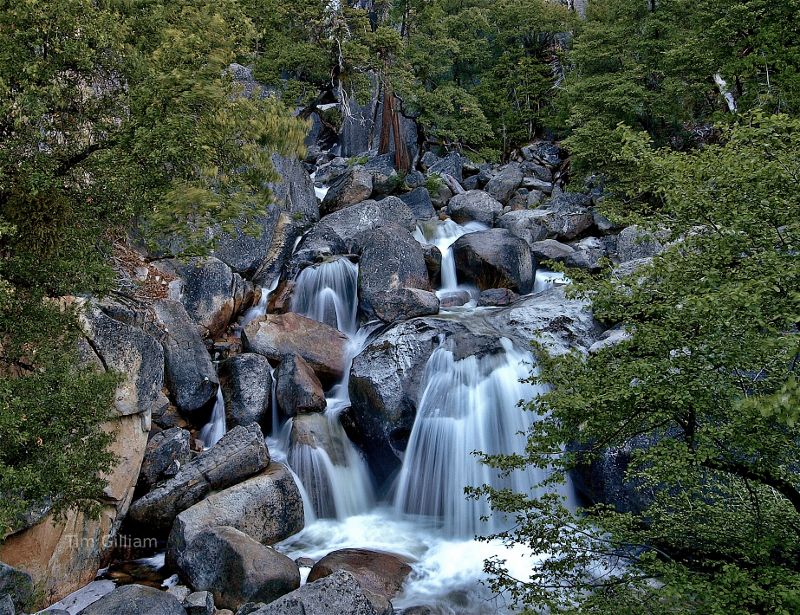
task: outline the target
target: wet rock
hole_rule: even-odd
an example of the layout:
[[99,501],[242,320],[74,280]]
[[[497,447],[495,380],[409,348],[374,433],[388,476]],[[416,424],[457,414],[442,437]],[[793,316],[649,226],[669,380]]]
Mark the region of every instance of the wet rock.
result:
[[328,554],[313,566],[307,581],[312,582],[340,571],[348,572],[354,577],[370,599],[377,613],[391,608],[390,601],[400,590],[411,569],[405,559],[395,554],[364,549],[341,549]]
[[493,288],[481,292],[478,301],[478,306],[506,306],[515,302],[520,297],[517,293],[505,288]]
[[272,380],[270,364],[267,358],[261,355],[253,353],[244,353],[236,356],[226,362],[225,367],[228,377],[226,390],[228,403],[227,414],[231,426],[257,424],[263,427],[269,426],[271,415],[271,400]]
[[306,361],[298,355],[289,355],[284,358],[275,372],[276,382],[276,394],[278,405],[283,414],[290,417],[303,413],[324,411],[326,404],[324,390],[319,379]]
[[281,362],[285,356],[297,355],[303,358],[323,381],[340,379],[343,373],[345,348],[348,340],[346,336],[330,326],[288,311],[284,314],[268,314],[254,321],[245,327],[242,337],[245,350],[262,355],[274,362]]
[[321,205],[321,214],[326,215],[332,213],[351,205],[367,200],[373,192],[373,175],[363,167],[355,166],[350,168],[331,183]]
[[408,207],[416,218],[421,220],[428,219],[436,215],[428,190],[424,187],[418,187],[408,193],[404,194],[399,197]]
[[516,163],[510,163],[488,182],[484,188],[484,190],[502,204],[507,204],[521,184],[523,180],[523,174],[521,166]]
[[192,412],[203,408],[216,394],[219,382],[208,353],[196,326],[190,319],[183,305],[179,302],[163,300],[155,303],[153,308],[164,334],[162,340],[165,356],[166,384],[175,401],[177,406],[182,412]]
[[223,333],[233,320],[234,316],[254,302],[255,294],[253,284],[232,271],[228,265],[213,257],[191,259],[187,264],[177,260],[163,261],[156,264],[161,268],[178,276],[180,283],[177,299],[182,303],[191,319],[203,328],[206,337],[216,337]]
[[456,195],[449,200],[446,211],[455,222],[461,223],[476,221],[489,226],[493,226],[498,217],[502,214],[503,204],[486,192],[478,190],[473,190]]
[[357,240],[363,247],[360,262],[358,280],[359,309],[369,319],[378,318],[386,322],[438,313],[439,301],[430,290],[428,272],[422,248],[409,232],[399,227],[384,227],[365,232]]
[[114,401],[114,408],[119,415],[125,416],[152,410],[160,399],[164,378],[164,352],[159,343],[152,337],[140,329],[115,319],[104,313],[97,304],[92,303],[86,307],[82,315],[82,322],[91,349],[104,368],[121,374],[125,377],[116,390]]
[[523,294],[530,292],[533,286],[535,266],[528,244],[505,229],[491,229],[461,236],[453,245],[454,260],[460,279],[473,283],[483,290],[502,287]]
[[362,615],[387,615],[376,612],[368,596],[354,577],[346,571],[339,571],[331,575],[304,586],[255,611],[250,615],[329,615],[333,614]]
[[466,291],[453,291],[445,294],[441,294],[440,303],[441,308],[460,307],[472,300],[470,293]]
[[195,504],[213,490],[225,488],[266,468],[270,460],[261,429],[254,424],[246,427],[240,426],[232,429],[213,447],[180,469],[174,477],[156,487],[131,505],[129,515],[135,521],[157,528],[167,528],[178,514]]
[[81,615],[151,615],[186,615],[186,611],[176,597],[166,592],[153,588],[141,585],[132,584],[119,587],[90,605],[82,611]]
[[139,474],[139,486],[146,491],[159,482],[175,476],[182,467],[191,460],[190,437],[190,432],[177,426],[157,433],[149,440]]
[[183,552],[179,562],[178,572],[195,590],[212,592],[216,606],[233,609],[249,602],[271,602],[300,586],[300,574],[297,566],[291,559],[272,548],[264,545],[237,529],[227,526],[220,526],[203,531],[195,537]]
[[179,514],[174,523],[167,544],[167,565],[178,566],[183,552],[195,537],[205,529],[218,526],[231,526],[263,544],[274,544],[300,531],[305,526],[302,499],[292,476],[284,465],[273,462],[264,472],[226,489],[216,492]]
[[633,225],[622,230],[617,237],[617,255],[620,261],[624,263],[630,261],[652,257],[663,251],[664,245],[659,241],[658,234],[646,230],[639,226]]
[[442,254],[437,246],[430,244],[423,244],[422,247],[423,255],[430,281],[433,285],[437,284],[441,273]]
[[17,569],[0,561],[0,596],[6,595],[11,600],[13,607],[21,611],[26,610],[30,606],[34,596],[34,587],[31,575],[21,570]]

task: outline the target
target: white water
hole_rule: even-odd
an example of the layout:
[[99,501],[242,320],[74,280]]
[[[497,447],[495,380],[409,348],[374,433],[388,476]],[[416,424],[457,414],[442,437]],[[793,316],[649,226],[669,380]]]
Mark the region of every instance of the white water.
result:
[[358,266],[345,257],[339,257],[305,269],[297,277],[291,303],[292,311],[307,317],[330,325],[349,335],[355,334],[358,328],[357,312],[358,308],[357,289]]
[[441,269],[441,287],[439,292],[451,292],[465,287],[460,287],[458,283],[453,252],[451,248],[457,239],[466,234],[479,231],[486,230],[488,227],[478,222],[469,222],[463,225],[459,225],[449,218],[443,221],[436,221],[434,225],[428,224],[418,225],[414,235],[418,242],[434,245],[440,250],[442,256]]
[[549,271],[541,269],[537,269],[535,276],[535,283],[531,294],[536,294],[557,286],[563,286],[571,283],[571,280],[562,273]]
[[215,403],[209,422],[201,429],[199,438],[203,442],[204,450],[207,450],[214,446],[225,434],[227,430],[226,423],[225,408],[225,404],[221,386],[218,386]]
[[314,189],[316,197],[321,201],[324,199],[330,187],[323,185],[317,185],[316,180],[316,173],[312,173],[310,177],[312,182],[314,185]]

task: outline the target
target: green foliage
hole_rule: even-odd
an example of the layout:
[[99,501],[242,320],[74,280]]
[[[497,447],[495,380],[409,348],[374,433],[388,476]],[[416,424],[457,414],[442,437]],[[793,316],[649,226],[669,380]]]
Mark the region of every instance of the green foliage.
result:
[[584,357],[577,353],[554,359],[539,351],[539,380],[554,385],[548,393],[527,406],[542,417],[531,432],[526,456],[486,458],[493,465],[512,472],[527,466],[554,467],[553,482],[638,438],[651,444],[635,450],[625,478],[641,494],[644,509],[623,513],[604,505],[587,506],[576,514],[565,509],[555,496],[539,497],[485,490],[497,509],[517,514],[520,524],[503,538],[526,544],[539,554],[552,553],[527,579],[510,579],[499,561],[488,564],[499,588],[510,587],[522,604],[567,612],[618,613],[795,613],[800,607],[800,476],[796,462],[798,442],[796,364],[800,346],[796,326],[800,312],[800,266],[796,257],[800,238],[800,119],[757,114],[720,131],[720,143],[687,153],[654,148],[648,135],[620,127],[614,135],[622,145],[615,160],[628,168],[627,182],[617,185],[617,199],[607,199],[608,214],[671,229],[672,242],[664,253],[628,277],[587,280],[574,291],[592,299],[596,317],[607,323],[622,323],[631,338]]

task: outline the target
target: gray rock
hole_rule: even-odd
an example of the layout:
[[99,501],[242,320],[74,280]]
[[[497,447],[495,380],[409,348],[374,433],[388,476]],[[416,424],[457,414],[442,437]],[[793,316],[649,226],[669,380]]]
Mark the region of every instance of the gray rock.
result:
[[416,219],[414,215],[405,203],[397,197],[388,197],[380,201],[369,200],[355,205],[350,206],[324,217],[314,230],[318,233],[328,230],[333,232],[343,243],[347,252],[355,252],[353,245],[354,238],[365,231],[389,225],[399,226],[409,231],[413,231],[416,227]]
[[508,203],[523,180],[523,172],[521,166],[516,163],[510,163],[498,174],[489,181],[483,189],[497,200],[504,204]]
[[303,502],[292,475],[284,465],[273,462],[264,472],[231,487],[214,493],[181,513],[175,520],[167,542],[167,565],[179,566],[181,555],[194,538],[205,529],[218,526],[232,526],[263,544],[274,544],[300,531],[304,525]]
[[215,607],[213,594],[208,591],[197,591],[192,593],[183,601],[183,605],[187,612],[187,615],[214,615],[215,611]]
[[264,607],[268,605],[262,602],[248,602],[239,607],[236,611],[235,615],[250,615],[255,612]]
[[547,182],[552,183],[553,179],[553,173],[549,168],[531,161],[527,161],[519,165],[525,178],[529,177],[538,179]]
[[555,167],[559,166],[564,155],[560,147],[553,143],[549,142],[541,141],[522,148],[522,154],[526,161],[531,161],[540,163],[551,167]]
[[269,465],[270,458],[259,426],[255,424],[246,427],[242,426],[233,428],[213,447],[180,469],[174,477],[156,487],[131,505],[129,515],[133,520],[158,528],[167,528],[179,513],[194,505],[214,489],[222,489],[262,470]]
[[297,355],[302,357],[322,380],[339,378],[343,375],[345,349],[348,339],[345,335],[330,326],[291,312],[283,314],[268,314],[262,318],[254,321],[245,327],[242,337],[244,350],[262,355],[274,362],[281,362],[285,356]]
[[570,246],[552,239],[535,242],[530,245],[533,256],[539,261],[545,260],[563,263],[574,262],[576,254],[576,251]]
[[32,577],[27,573],[17,569],[0,561],[0,596],[6,595],[10,598],[14,608],[20,611],[24,611],[30,606],[34,596],[34,589]]
[[421,220],[428,219],[436,215],[432,203],[428,190],[424,187],[418,187],[408,193],[404,194],[399,197],[408,207],[412,212],[416,218]]
[[321,205],[321,211],[323,215],[329,214],[354,204],[367,200],[373,192],[373,175],[362,166],[353,166],[331,183]]
[[522,180],[522,186],[532,192],[540,192],[545,195],[551,195],[554,191],[553,183],[536,178],[527,177]]
[[9,594],[2,594],[0,597],[0,615],[16,615],[16,611],[13,600]]
[[422,247],[423,255],[431,284],[436,285],[439,280],[441,272],[442,254],[437,246],[430,244],[423,244]]
[[271,369],[268,359],[261,355],[253,353],[242,353],[226,362],[225,367],[228,376],[228,380],[226,389],[228,405],[227,412],[230,422],[230,426],[258,424],[264,427],[268,427],[271,419],[271,398],[272,382]]
[[157,483],[175,476],[181,468],[189,462],[191,457],[190,441],[191,437],[189,431],[177,427],[173,427],[159,432],[152,436],[147,445],[139,476],[139,487],[148,490]]
[[621,263],[612,270],[612,277],[618,280],[635,274],[638,270],[651,264],[653,260],[652,256],[631,260]]
[[489,226],[493,226],[498,217],[502,214],[503,205],[488,193],[483,191],[473,190],[453,196],[448,203],[447,212],[454,221],[461,223],[476,221]]
[[442,175],[446,174],[451,176],[460,184],[463,180],[463,159],[457,152],[453,152],[442,158],[441,158],[432,163],[427,169],[428,174],[435,174]]
[[508,203],[508,208],[512,211],[526,210],[528,206],[528,201],[529,191],[523,187],[515,191]]
[[542,191],[537,189],[533,189],[528,192],[526,204],[527,208],[532,209],[538,207],[541,202],[545,199],[545,193]]
[[307,362],[298,355],[289,355],[284,358],[275,372],[276,382],[276,394],[278,405],[283,414],[290,417],[303,413],[324,411],[326,404],[325,394],[321,382]]
[[650,232],[638,226],[634,225],[624,229],[617,235],[617,255],[621,263],[651,257],[663,251],[664,245],[659,240],[658,233]]
[[140,329],[115,319],[106,314],[95,304],[90,304],[83,312],[82,320],[91,349],[95,353],[104,368],[121,374],[125,377],[116,390],[114,401],[114,409],[121,415],[131,415],[154,409],[159,401],[164,379],[164,352],[159,343],[152,337]]
[[389,153],[372,157],[365,163],[364,168],[372,177],[373,194],[377,196],[386,195],[391,193],[401,187],[402,181],[396,170],[394,162],[394,153]]
[[503,214],[498,220],[496,226],[500,228],[505,228],[515,235],[530,244],[546,239],[548,235],[548,230],[545,223],[545,218],[551,214],[545,210],[520,210],[518,211],[513,211]]
[[166,383],[179,409],[184,412],[191,412],[203,408],[216,394],[219,382],[208,353],[196,326],[190,319],[181,303],[173,301],[161,300],[152,305],[164,334],[162,344],[165,355]]
[[331,575],[311,583],[309,583],[256,611],[252,615],[377,615],[385,615],[376,612],[369,598],[358,582],[349,572],[339,571]]
[[436,313],[438,309],[438,300],[430,291],[428,272],[422,248],[409,232],[399,227],[385,227],[364,232],[357,240],[363,246],[359,268],[358,283],[359,308],[368,319],[378,318],[386,322]]
[[504,288],[496,288],[492,289],[488,289],[481,292],[478,301],[478,306],[507,306],[519,299],[519,295],[508,289]]
[[161,268],[178,276],[181,282],[178,298],[184,306],[190,318],[204,329],[206,337],[216,337],[223,333],[233,320],[234,316],[253,303],[255,297],[252,283],[243,279],[239,274],[234,273],[228,265],[214,257],[192,259],[187,263],[176,260],[162,261],[156,264]]
[[560,240],[572,240],[592,228],[594,224],[594,218],[590,208],[591,200],[588,195],[573,193],[563,193],[549,200],[544,207],[553,214],[547,218],[545,223],[549,231],[549,235]]
[[462,306],[469,302],[472,298],[469,292],[465,291],[454,291],[444,294],[440,294],[440,304],[441,308],[457,307]]
[[134,584],[119,587],[90,605],[82,611],[80,615],[186,615],[186,611],[176,597],[166,592],[150,587]]
[[453,245],[454,260],[460,278],[476,285],[482,290],[501,287],[510,289],[522,294],[530,292],[533,286],[535,266],[528,244],[505,229],[491,229],[461,236]]
[[470,191],[480,189],[482,185],[479,180],[479,175],[474,175],[464,179],[464,180],[461,184],[465,191]]
[[217,606],[234,610],[248,602],[271,602],[300,586],[300,572],[294,561],[270,547],[264,545],[237,529],[227,526],[219,526],[202,531],[191,541],[178,560],[178,572],[194,589],[212,593]]
[[592,270],[599,270],[601,260],[607,256],[607,250],[605,242],[596,237],[587,237],[570,245],[575,251],[576,255],[573,263],[567,263],[571,266],[582,267]]

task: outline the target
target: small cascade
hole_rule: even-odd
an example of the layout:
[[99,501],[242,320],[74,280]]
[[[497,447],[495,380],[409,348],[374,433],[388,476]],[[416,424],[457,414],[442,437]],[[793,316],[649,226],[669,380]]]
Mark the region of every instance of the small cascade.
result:
[[356,333],[358,326],[358,310],[357,289],[358,266],[345,257],[339,257],[305,269],[296,278],[291,307],[292,311],[307,317],[330,325],[349,335]]
[[445,344],[436,349],[428,361],[424,377],[423,391],[398,482],[395,503],[398,512],[414,516],[430,517],[440,520],[448,535],[466,537],[502,529],[503,521],[492,514],[489,523],[483,523],[480,517],[491,513],[487,501],[466,500],[464,487],[487,485],[527,493],[546,476],[533,469],[502,478],[470,453],[480,451],[490,454],[524,452],[525,434],[535,417],[517,407],[520,399],[529,399],[541,392],[541,388],[519,381],[529,375],[531,356],[514,348],[507,338],[501,340],[504,352],[479,358],[472,356],[457,361]]
[[265,315],[268,307],[270,294],[277,288],[280,280],[278,276],[269,287],[262,287],[259,302],[255,305],[249,308],[240,318],[238,323],[239,325],[234,334],[236,337],[240,337],[241,333],[248,324]]
[[563,286],[571,283],[571,280],[562,273],[538,269],[535,274],[535,278],[534,287],[531,293],[536,294],[558,286]]
[[316,172],[311,174],[310,178],[314,186],[315,194],[318,200],[323,201],[330,187],[323,185],[317,185],[316,180]]
[[214,446],[225,434],[227,430],[226,423],[225,404],[221,385],[217,390],[216,399],[209,422],[203,427],[200,433],[200,439],[203,443],[205,451]]
[[451,248],[457,239],[466,234],[479,231],[489,228],[478,222],[471,222],[461,225],[448,218],[443,221],[438,221],[433,225],[418,226],[414,236],[419,242],[434,245],[440,250],[442,256],[441,269],[441,292],[451,292],[459,289],[453,252]]

